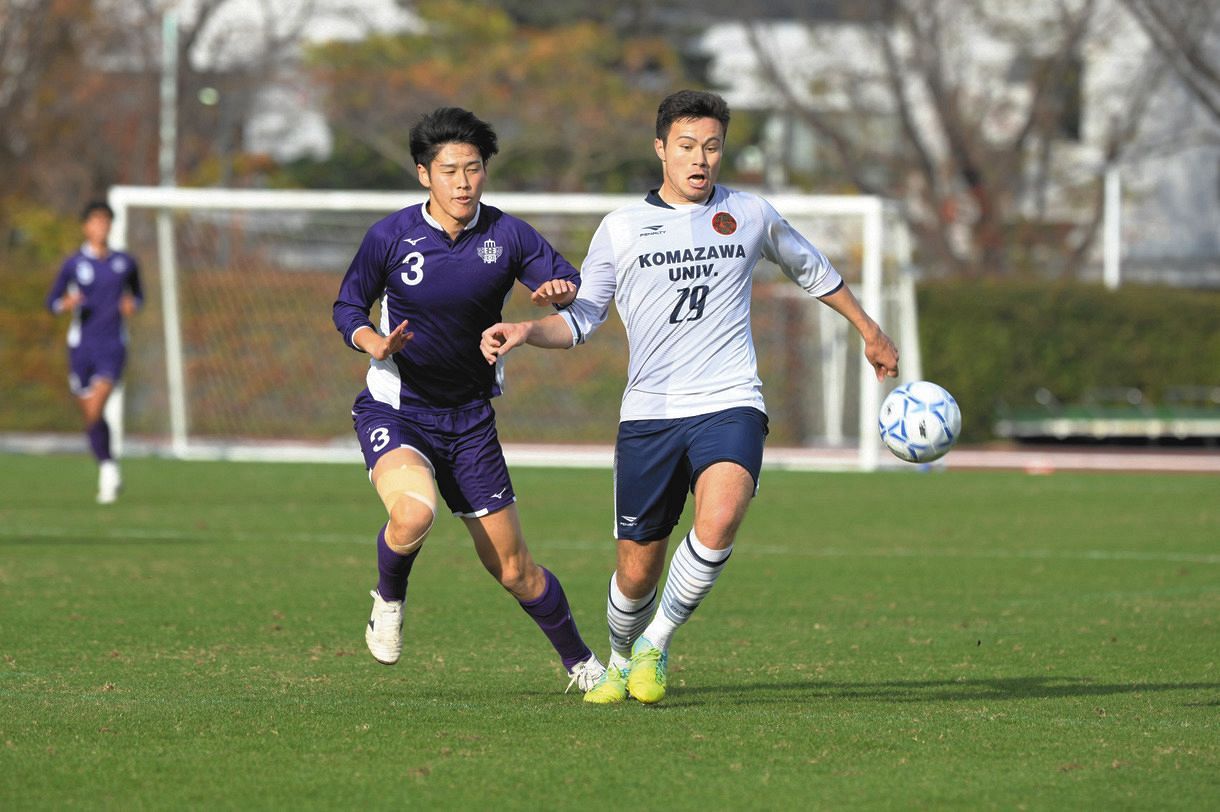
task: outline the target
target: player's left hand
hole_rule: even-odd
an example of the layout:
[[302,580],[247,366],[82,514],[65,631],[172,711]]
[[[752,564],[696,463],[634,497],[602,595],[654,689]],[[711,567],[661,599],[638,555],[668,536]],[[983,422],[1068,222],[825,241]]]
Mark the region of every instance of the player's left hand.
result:
[[531,295],[531,302],[538,306],[553,305],[559,307],[565,307],[576,298],[577,286],[570,281],[561,279],[553,279],[543,283]]
[[120,314],[125,318],[129,318],[135,314],[138,308],[138,303],[134,296],[130,294],[125,294],[120,298],[119,305]]
[[889,337],[878,328],[874,334],[866,338],[864,351],[867,359],[873,367],[878,381],[882,381],[887,377],[897,377],[899,356],[897,348]]

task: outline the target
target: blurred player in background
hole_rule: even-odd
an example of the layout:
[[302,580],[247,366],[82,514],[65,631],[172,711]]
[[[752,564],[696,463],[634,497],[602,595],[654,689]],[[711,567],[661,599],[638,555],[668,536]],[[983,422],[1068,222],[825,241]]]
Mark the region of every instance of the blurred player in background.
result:
[[[609,213],[596,232],[581,271],[582,285],[573,303],[561,313],[531,322],[498,324],[485,331],[481,345],[487,362],[495,363],[520,344],[563,349],[583,342],[605,321],[613,298],[627,330],[630,358],[615,454],[615,524],[618,566],[610,579],[607,612],[612,652],[605,675],[584,699],[596,703],[622,702],[629,695],[646,704],[660,701],[665,694],[668,651],[672,635],[707,596],[730,557],[736,533],[758,486],[764,440],[768,427],[750,327],[751,274],[760,257],[767,257],[804,290],[846,317],[863,338],[865,353],[879,379],[897,374],[898,354],[894,344],[863,309],[826,257],[758,196],[716,185],[730,116],[724,100],[712,93],[681,91],[665,98],[658,110],[654,148],[662,164],[663,183],[639,202]],[[688,491],[695,493],[694,525],[675,550],[658,604],[658,589],[670,536],[681,515]]]
[[63,263],[46,300],[47,307],[53,314],[72,313],[67,338],[70,371],[69,385],[81,408],[90,448],[99,465],[98,503],[109,504],[115,501],[121,486],[121,472],[111,450],[111,430],[104,417],[104,409],[116,385],[120,382],[125,365],[128,340],[124,322],[141,306],[143,299],[137,264],[131,255],[109,249],[108,240],[114,216],[106,202],[95,201],[87,204],[82,215],[83,246]]
[[[373,657],[393,665],[401,655],[403,614],[409,574],[436,516],[437,488],[449,509],[465,523],[483,565],[538,624],[560,656],[573,684],[586,692],[605,670],[579,635],[560,581],[533,561],[522,534],[514,492],[498,438],[491,398],[501,393],[502,367],[485,364],[479,349],[481,331],[501,318],[501,308],[518,280],[530,289],[534,304],[564,307],[575,297],[580,274],[528,224],[480,202],[489,160],[498,150],[495,131],[468,111],[443,107],[424,117],[409,133],[420,183],[429,191],[427,202],[394,213],[370,227],[342,282],[333,310],[333,321],[349,346],[372,356],[364,388],[351,411],[370,478],[390,517],[377,538],[379,580],[365,638]],[[380,330],[368,318],[373,302],[380,301]]]

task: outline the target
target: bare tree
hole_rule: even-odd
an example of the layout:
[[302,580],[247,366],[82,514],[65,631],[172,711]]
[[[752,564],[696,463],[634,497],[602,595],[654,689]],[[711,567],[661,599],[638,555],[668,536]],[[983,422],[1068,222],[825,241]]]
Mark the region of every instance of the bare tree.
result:
[[[202,0],[192,6],[192,15],[178,20],[178,99],[179,137],[176,173],[180,180],[231,184],[235,156],[242,150],[243,129],[258,109],[270,87],[285,76],[298,61],[306,27],[324,13],[315,0],[286,4],[262,0],[252,3],[241,0]],[[159,82],[161,20],[168,6],[164,0],[138,0],[125,8],[134,17],[128,31],[145,55],[145,82]]]
[[1122,0],[1123,4],[1138,22],[1166,63],[1187,89],[1216,122],[1220,124],[1220,68],[1217,64],[1217,52],[1220,48],[1220,5],[1213,0],[1180,0],[1170,3],[1153,0]]
[[[824,21],[807,23],[811,44],[843,59],[814,77],[797,80],[770,38],[768,25],[747,22],[747,36],[765,84],[776,91],[784,106],[827,144],[843,173],[859,191],[900,199],[924,257],[932,264],[968,276],[998,275],[1058,262],[1066,269],[1076,266],[1091,244],[1101,217],[1100,165],[1117,160],[1134,137],[1162,74],[1151,66],[1124,87],[1125,99],[1087,150],[1080,144],[1083,97],[1082,54],[1089,40],[1113,20],[1098,9],[1099,0],[1057,0],[1031,7],[979,0],[877,0],[853,5],[852,19],[828,27]],[[1085,151],[1098,169],[1085,178],[1073,178],[1066,168]],[[1065,199],[1085,217],[1062,214]],[[856,46],[865,54],[846,52]]]
[[72,3],[50,4],[31,0],[0,0],[0,175],[6,179],[6,193],[21,192],[29,176],[24,171],[40,148],[40,141],[46,134],[38,124],[45,116],[48,96],[53,96],[51,84],[73,74],[81,56],[81,42],[89,17],[88,0]]
[[177,180],[189,184],[234,182],[247,124],[267,106],[268,88],[287,86],[296,74],[307,27],[326,17],[343,16],[349,30],[362,19],[359,0],[256,0],[202,0],[187,4],[164,0],[0,0],[0,176],[6,180],[2,199],[21,199],[65,213],[74,211],[83,197],[102,194],[114,183],[155,183],[158,177],[159,88],[162,65],[162,18],[167,9],[181,7],[179,38]]

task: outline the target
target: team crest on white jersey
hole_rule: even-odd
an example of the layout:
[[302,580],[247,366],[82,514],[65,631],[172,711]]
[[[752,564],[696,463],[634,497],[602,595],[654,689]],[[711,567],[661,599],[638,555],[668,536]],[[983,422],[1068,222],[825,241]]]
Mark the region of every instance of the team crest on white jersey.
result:
[[91,284],[94,277],[93,268],[91,264],[85,261],[79,261],[76,266],[76,276],[77,280],[80,284],[87,285]]
[[478,254],[486,264],[493,264],[500,258],[503,253],[503,248],[496,245],[495,240],[488,238],[478,250]]
[[713,229],[719,234],[727,236],[735,233],[737,227],[737,223],[734,217],[727,212],[719,212],[714,215],[712,222]]

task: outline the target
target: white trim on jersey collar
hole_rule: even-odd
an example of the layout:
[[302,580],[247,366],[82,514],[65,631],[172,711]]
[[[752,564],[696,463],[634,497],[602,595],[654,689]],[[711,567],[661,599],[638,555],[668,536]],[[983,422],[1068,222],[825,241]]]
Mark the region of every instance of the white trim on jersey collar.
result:
[[[444,227],[434,218],[430,214],[427,207],[427,201],[420,204],[422,216],[428,224],[441,231],[445,231]],[[481,203],[479,203],[476,209],[476,213],[469,223],[464,226],[462,231],[471,230],[478,222],[481,215]]]

